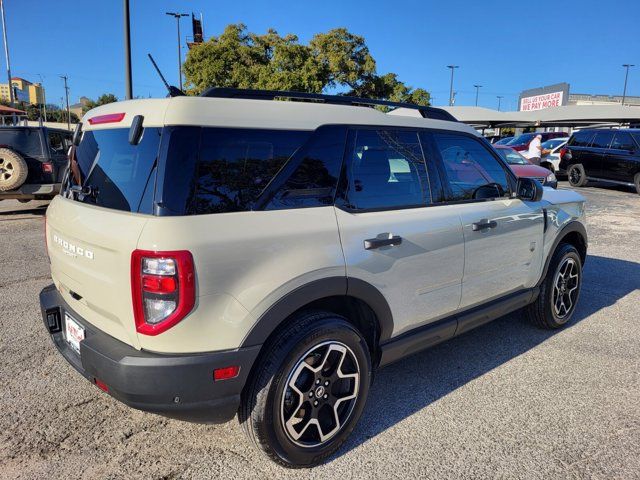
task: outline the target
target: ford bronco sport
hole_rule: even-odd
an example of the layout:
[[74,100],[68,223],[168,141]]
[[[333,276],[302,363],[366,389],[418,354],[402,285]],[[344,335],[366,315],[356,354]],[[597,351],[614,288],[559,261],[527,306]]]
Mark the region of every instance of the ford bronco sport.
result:
[[[587,247],[583,197],[572,191],[543,188],[537,180],[516,177],[504,161],[474,130],[437,109],[342,97],[274,92],[213,89],[198,97],[134,100],[104,105],[87,113],[73,140],[76,146],[67,182],[47,210],[45,232],[53,284],[39,294],[43,319],[57,349],[72,366],[103,391],[131,407],[193,422],[222,422],[237,417],[252,442],[278,464],[294,467],[316,465],[335,452],[353,429],[364,407],[374,370],[520,308],[541,328],[557,329],[568,323],[576,309]],[[395,110],[388,114],[365,104],[382,104]]]

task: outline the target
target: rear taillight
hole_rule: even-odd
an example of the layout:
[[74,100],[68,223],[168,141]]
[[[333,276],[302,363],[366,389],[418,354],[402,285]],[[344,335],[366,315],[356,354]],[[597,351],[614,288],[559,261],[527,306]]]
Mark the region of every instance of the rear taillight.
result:
[[180,322],[192,309],[195,303],[195,278],[193,258],[189,251],[165,251],[161,252],[136,250],[132,253],[131,264],[131,279],[134,314],[137,332],[146,335],[156,335],[165,331]]
[[41,164],[42,172],[45,173],[53,173],[53,164],[46,162],[45,162]]
[[90,125],[93,125],[109,123],[117,123],[123,120],[125,116],[125,113],[112,113],[110,114],[101,115],[89,118],[88,121]]
[[565,147],[564,147],[560,149],[560,159],[562,160],[567,152],[569,150]]

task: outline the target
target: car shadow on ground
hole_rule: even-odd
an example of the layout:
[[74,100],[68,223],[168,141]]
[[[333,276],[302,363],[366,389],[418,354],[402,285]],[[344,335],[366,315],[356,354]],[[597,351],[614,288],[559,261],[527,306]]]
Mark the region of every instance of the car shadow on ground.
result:
[[30,206],[24,206],[16,202],[15,205],[11,205],[8,207],[12,209],[7,208],[0,202],[0,219],[5,218],[9,218],[20,215],[36,215],[43,216],[46,212],[49,203],[32,207]]
[[[337,454],[339,456],[372,438],[462,386],[537,346],[560,331],[549,331],[536,328],[528,323],[521,312],[515,312],[453,339],[384,368],[379,371],[369,392],[369,399],[364,413],[351,436]],[[584,280],[578,306],[570,325],[564,328],[570,328],[600,310],[609,306],[634,291],[640,289],[640,264],[617,259],[597,256],[588,256],[584,271]]]

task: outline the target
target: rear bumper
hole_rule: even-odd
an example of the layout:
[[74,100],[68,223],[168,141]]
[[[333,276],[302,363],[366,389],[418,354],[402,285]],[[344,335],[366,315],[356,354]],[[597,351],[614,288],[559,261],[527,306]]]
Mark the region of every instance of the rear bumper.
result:
[[4,192],[0,192],[0,198],[5,199],[39,199],[52,198],[60,192],[61,185],[59,182],[54,184],[23,184],[19,189]]
[[[131,407],[177,419],[201,423],[221,423],[231,420],[237,412],[240,402],[240,395],[253,364],[260,350],[260,346],[229,351],[183,355],[166,355],[137,350],[98,330],[73,311],[63,299],[53,284],[42,290],[40,294],[41,309],[45,326],[59,352],[77,371],[94,384],[97,380],[108,386],[108,394]],[[85,340],[81,341],[79,356],[64,339],[64,324],[65,312],[85,328]],[[240,365],[239,375],[232,379],[213,382],[213,370],[234,365]],[[57,312],[60,324],[51,329],[49,320]]]

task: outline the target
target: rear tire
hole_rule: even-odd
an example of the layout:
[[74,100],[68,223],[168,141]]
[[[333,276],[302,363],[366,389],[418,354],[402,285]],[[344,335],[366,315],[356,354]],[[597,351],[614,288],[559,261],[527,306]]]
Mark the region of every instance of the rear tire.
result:
[[587,183],[587,176],[584,168],[582,164],[573,164],[568,167],[567,171],[568,181],[572,187],[584,187]]
[[575,310],[579,297],[582,280],[582,260],[577,250],[573,245],[566,243],[561,243],[552,256],[546,276],[540,287],[539,297],[525,309],[527,317],[534,325],[546,329],[558,329],[570,321]]
[[340,316],[326,312],[315,312],[300,315],[272,341],[265,345],[264,352],[243,394],[238,417],[243,429],[253,444],[270,458],[282,466],[296,468],[313,466],[323,462],[341,446],[355,426],[365,405],[371,378],[371,362],[368,345],[358,330]]
[[7,148],[0,148],[0,191],[8,191],[17,189],[26,181],[28,173],[28,168],[26,163],[20,155],[12,150]]
[[634,178],[634,182],[637,193],[640,194],[640,172],[636,174]]

